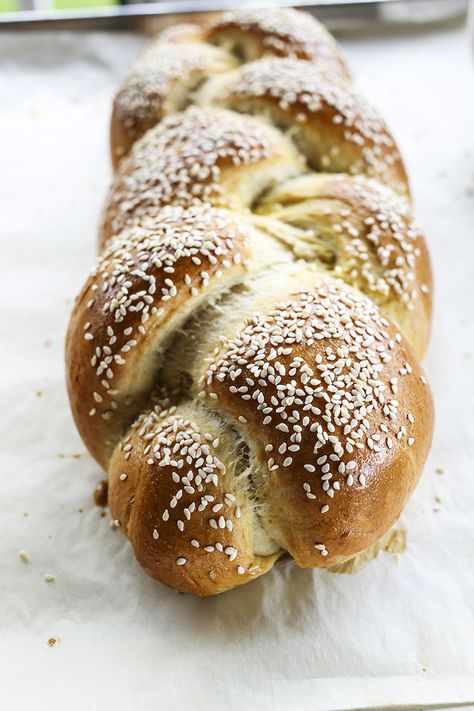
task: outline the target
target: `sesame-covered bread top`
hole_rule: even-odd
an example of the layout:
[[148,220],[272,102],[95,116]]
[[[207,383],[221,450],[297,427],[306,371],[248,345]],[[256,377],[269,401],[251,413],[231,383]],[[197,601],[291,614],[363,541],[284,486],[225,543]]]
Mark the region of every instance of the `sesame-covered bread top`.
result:
[[133,148],[129,157],[123,161],[113,184],[105,207],[102,236],[104,242],[130,224],[135,224],[166,205],[173,204],[185,206],[204,202],[241,209],[251,204],[259,191],[277,176],[283,178],[304,171],[304,163],[290,142],[275,129],[259,119],[220,109],[201,109],[193,107],[181,113],[170,116],[146,134]]
[[280,183],[274,190],[266,194],[259,207],[259,212],[269,218],[301,228],[301,240],[296,246],[297,251],[306,252],[308,258],[317,256],[332,270],[333,274],[367,294],[399,326],[419,356],[425,352],[429,338],[432,302],[430,261],[425,241],[418,227],[412,219],[408,202],[380,182],[359,175],[313,173]]
[[236,64],[232,57],[216,47],[200,42],[180,43],[176,41],[166,41],[161,37],[144,50],[132,66],[115,98],[111,123],[112,158],[115,168],[122,157],[128,153],[135,142],[150,128],[160,122],[163,118],[184,108],[188,93],[210,73],[216,73],[231,69]]
[[74,352],[75,367],[68,373],[72,392],[81,391],[73,406],[77,419],[84,423],[82,435],[94,455],[102,462],[106,462],[113,444],[113,432],[122,426],[124,416],[121,412],[130,397],[137,397],[145,388],[149,388],[155,367],[155,361],[168,331],[183,321],[187,312],[218,286],[225,272],[229,272],[225,279],[233,280],[245,270],[250,253],[251,228],[229,213],[202,204],[188,209],[177,206],[168,206],[161,211],[159,219],[146,226],[132,227],[110,243],[98,261],[79,297],[69,335],[68,350]]
[[313,17],[288,8],[267,10],[247,9],[226,12],[212,22],[208,31],[207,39],[222,45],[231,51],[238,53],[248,61],[254,60],[266,55],[274,55],[282,57],[294,57],[313,61],[318,67],[325,67],[342,77],[349,78],[349,71],[339,46],[322,24]]
[[338,81],[315,68],[311,62],[290,58],[267,58],[244,65],[234,72],[232,81],[222,89],[216,99],[229,108],[271,116],[274,123],[291,128],[296,141],[306,156],[311,167],[319,171],[365,174],[391,186],[398,192],[407,193],[406,176],[397,147],[381,116],[359,92],[352,87]]

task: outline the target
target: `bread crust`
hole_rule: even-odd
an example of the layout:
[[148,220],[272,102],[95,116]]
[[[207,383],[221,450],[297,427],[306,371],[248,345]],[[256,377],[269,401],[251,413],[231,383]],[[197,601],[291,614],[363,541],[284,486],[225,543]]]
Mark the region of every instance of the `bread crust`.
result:
[[336,75],[342,79],[350,80],[350,73],[340,48],[326,29],[314,18],[291,9],[281,9],[275,14],[260,10],[245,10],[224,13],[210,24],[206,37],[207,41],[223,45],[231,51],[236,52],[248,62],[265,56],[292,57],[311,61],[319,68]]
[[228,108],[249,113],[269,116],[274,124],[291,130],[292,135],[305,154],[311,168],[317,171],[366,175],[392,187],[395,191],[407,196],[409,192],[407,176],[396,144],[385,123],[373,106],[353,87],[333,76],[317,69],[311,62],[290,58],[264,58],[241,67],[232,74],[232,78],[217,97],[217,101]]
[[244,116],[224,109],[201,109],[193,107],[184,112],[169,117],[145,134],[134,146],[130,154],[121,164],[111,188],[104,211],[100,239],[100,247],[130,224],[139,223],[165,206],[171,204],[187,206],[202,202],[243,210],[250,206],[259,193],[277,180],[296,175],[304,170],[304,163],[292,145],[276,130],[258,118]]
[[[110,135],[112,163],[115,171],[124,156],[128,154],[134,143],[148,130],[157,124],[165,117],[181,110],[186,102],[187,94],[209,74],[221,72],[232,69],[235,63],[232,57],[218,49],[203,42],[191,41],[179,41],[180,36],[167,34],[170,38],[160,36],[156,41],[146,48],[132,66],[115,97],[111,117]],[[195,40],[195,36],[191,35],[190,40]]]
[[[309,230],[323,242],[327,253],[324,257],[331,267],[333,275],[354,286],[367,295],[398,325],[419,358],[425,354],[430,337],[432,306],[432,276],[429,252],[423,235],[413,219],[408,201],[377,181],[358,175],[314,173],[281,183],[264,197],[259,206],[259,213]],[[309,236],[307,243],[312,244]]]

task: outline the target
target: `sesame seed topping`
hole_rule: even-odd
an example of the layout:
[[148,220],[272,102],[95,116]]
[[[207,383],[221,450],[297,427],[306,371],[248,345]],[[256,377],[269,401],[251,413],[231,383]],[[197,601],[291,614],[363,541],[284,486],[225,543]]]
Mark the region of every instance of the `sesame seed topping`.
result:
[[112,232],[117,234],[128,224],[143,220],[144,215],[155,215],[158,208],[171,203],[187,206],[201,202],[224,204],[225,200],[220,182],[222,171],[227,165],[238,166],[252,165],[269,157],[275,149],[276,135],[262,123],[250,117],[226,110],[191,107],[185,111],[165,118],[161,123],[148,131],[134,146],[129,157],[121,165],[133,165],[134,170],[119,173],[112,191],[107,211],[112,219]]
[[[300,123],[302,133],[310,126],[305,140],[311,147],[309,151],[317,169],[335,172],[365,173],[389,184],[396,184],[398,177],[396,167],[400,161],[399,153],[380,115],[352,86],[335,78],[311,62],[292,58],[267,57],[242,66],[235,80],[222,98],[229,107],[239,107],[241,102],[246,108],[250,100],[261,102],[262,97],[277,104],[280,111],[297,112],[306,116],[306,121]],[[324,137],[322,141],[342,144],[346,150],[335,153],[320,153],[321,133]],[[311,131],[317,126],[318,139],[314,141]],[[400,183],[400,191],[405,193],[405,186]]]
[[197,42],[174,44],[166,41],[160,36],[158,40],[148,45],[130,69],[115,99],[114,105],[116,113],[121,116],[121,124],[127,136],[126,143],[115,148],[117,156],[127,151],[130,144],[138,139],[150,126],[162,119],[166,109],[166,103],[178,82],[199,78],[206,71],[218,71],[232,66],[230,59],[226,61],[226,54],[217,48]]
[[325,544],[321,543],[316,543],[315,545],[314,543],[314,548],[316,548],[319,552],[320,550],[321,555],[325,557],[326,556],[328,555],[328,551],[326,548]]
[[216,19],[212,25],[214,35],[221,30],[226,31],[238,28],[246,32],[254,32],[262,43],[262,55],[274,54],[280,56],[296,56],[317,61],[329,70],[347,76],[347,71],[343,57],[336,42],[323,25],[310,15],[300,13],[290,8],[279,8],[273,7],[271,13],[265,10],[243,8],[238,10],[226,12]]
[[[111,406],[109,418],[117,408],[116,397],[120,391],[112,387],[118,371],[126,365],[133,352],[165,316],[172,300],[189,294],[189,286],[183,282],[176,285],[171,277],[166,277],[163,270],[169,267],[177,268],[182,263],[199,256],[199,262],[207,264],[206,279],[197,276],[198,269],[191,270],[197,295],[215,273],[218,267],[225,269],[232,266],[227,257],[248,250],[246,227],[227,211],[202,205],[184,209],[180,207],[165,207],[152,227],[136,227],[123,233],[112,241],[100,259],[92,277],[91,285],[100,285],[101,298],[95,299],[94,310],[98,315],[94,327],[106,333],[96,332],[96,337],[107,344],[101,348],[97,347],[91,362],[96,381],[93,400],[104,408]],[[104,314],[113,316],[113,327],[104,318]],[[89,414],[94,417],[99,408],[93,407]],[[157,309],[155,305],[163,302],[167,305]],[[153,466],[154,460],[150,456],[148,463]],[[135,333],[138,324],[141,330]]]
[[[367,449],[376,452],[391,448],[391,438],[382,436],[379,432],[397,432],[395,425],[399,418],[398,401],[389,394],[388,385],[393,379],[388,344],[391,337],[387,330],[387,322],[370,300],[333,282],[327,282],[313,292],[301,292],[290,301],[280,304],[268,314],[255,316],[234,339],[221,339],[222,345],[202,380],[203,390],[221,392],[229,384],[228,394],[241,403],[236,406],[245,412],[244,419],[261,415],[262,427],[279,432],[283,439],[275,450],[266,444],[267,466],[271,472],[293,468],[293,459],[287,453],[299,450],[301,411],[305,413],[307,433],[313,432],[313,448],[316,464],[303,463],[304,470],[315,475],[315,482],[332,499],[344,486],[353,487],[357,465],[351,452]],[[317,499],[312,482],[303,483],[304,496],[310,500]],[[272,422],[264,424],[263,409],[271,414]],[[305,351],[300,350],[305,343],[318,344],[316,352],[307,346]],[[366,478],[363,472],[356,477],[359,484],[365,486]],[[287,367],[279,359],[284,355],[290,360]]]

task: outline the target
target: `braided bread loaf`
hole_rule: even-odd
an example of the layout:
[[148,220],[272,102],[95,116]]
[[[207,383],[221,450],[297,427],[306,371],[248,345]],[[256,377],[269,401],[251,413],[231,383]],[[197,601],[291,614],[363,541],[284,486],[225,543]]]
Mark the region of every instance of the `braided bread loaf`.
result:
[[159,36],[135,63],[116,96],[112,117],[112,155],[116,173],[105,207],[100,234],[101,255],[75,304],[67,339],[68,388],[75,422],[90,452],[108,472],[111,513],[130,540],[139,563],[149,575],[178,590],[209,596],[241,584],[266,572],[285,551],[302,567],[327,567],[348,560],[378,540],[398,518],[419,477],[430,444],[433,419],[432,397],[419,365],[429,337],[431,306],[431,270],[424,240],[412,220],[406,174],[394,140],[380,116],[353,87],[346,64],[335,41],[312,17],[290,10],[228,12],[204,26],[179,25]]

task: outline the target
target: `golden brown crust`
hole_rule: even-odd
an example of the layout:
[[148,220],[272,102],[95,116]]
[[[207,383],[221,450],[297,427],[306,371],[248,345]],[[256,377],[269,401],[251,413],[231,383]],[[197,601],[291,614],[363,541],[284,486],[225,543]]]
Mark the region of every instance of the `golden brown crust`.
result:
[[270,14],[264,11],[229,12],[219,16],[206,27],[184,23],[166,29],[142,52],[129,71],[115,97],[111,119],[111,156],[114,169],[138,139],[166,116],[181,110],[191,101],[195,87],[207,79],[232,68],[244,57],[246,61],[268,55],[299,58],[311,61],[321,71],[342,81],[348,81],[350,76],[340,49],[332,37],[316,19],[305,17],[291,9],[276,9]]
[[203,202],[241,209],[251,204],[258,193],[277,180],[301,172],[304,163],[289,142],[270,126],[256,118],[243,116],[221,109],[203,109],[191,108],[183,113],[171,116],[145,134],[134,146],[129,156],[122,162],[112,187],[105,207],[101,233],[101,247],[113,235],[118,233],[128,225],[141,221],[147,216],[153,215],[166,204],[190,205]]
[[191,592],[201,595],[212,595],[243,584],[267,571],[278,557],[278,553],[263,557],[254,554],[251,504],[245,491],[236,488],[232,463],[233,448],[227,442],[219,440],[219,427],[203,412],[192,410],[192,420],[188,417],[186,407],[166,409],[159,405],[153,410],[143,414],[131,428],[130,435],[121,442],[112,459],[110,470],[109,500],[112,514],[131,540],[138,561],[149,575],[182,592]]
[[91,453],[105,467],[113,447],[125,424],[129,423],[130,397],[136,398],[150,385],[146,368],[153,373],[155,356],[170,329],[177,326],[187,310],[218,287],[224,271],[228,281],[243,273],[250,249],[246,226],[227,212],[203,205],[192,208],[167,207],[152,225],[134,228],[111,243],[100,259],[76,302],[67,335],[66,356],[68,367],[68,387],[73,414],[80,433]]
[[162,37],[145,49],[141,56],[136,60],[115,97],[111,120],[111,152],[114,169],[128,152],[134,143],[149,129],[158,123],[167,115],[175,113],[185,107],[189,94],[208,74],[217,73],[231,69],[234,64],[233,59],[219,49],[200,42],[164,41]]
[[293,57],[312,61],[319,67],[336,74],[342,78],[351,79],[343,54],[334,39],[315,18],[298,12],[292,9],[272,8],[271,13],[267,10],[246,10],[225,12],[211,24],[206,36],[207,41],[218,43],[248,61],[252,61],[266,55],[275,55],[281,57]]
[[431,394],[415,357],[426,349],[431,319],[431,273],[426,245],[411,216],[407,178],[395,142],[379,114],[353,89],[339,47],[318,23],[294,11],[226,13],[205,27],[185,25],[167,31],[142,55],[117,95],[112,120],[112,149],[123,155],[104,210],[100,241],[103,254],[76,302],[68,332],[66,353],[69,397],[77,427],[92,454],[109,473],[109,504],[116,523],[128,535],[139,563],[149,575],[178,590],[207,596],[235,587],[269,570],[285,550],[303,567],[329,567],[343,563],[375,543],[397,519],[418,480],[430,443],[434,416]]
[[424,355],[429,341],[432,305],[432,279],[429,255],[425,240],[413,220],[408,202],[380,183],[360,176],[321,174],[311,174],[282,183],[264,197],[259,206],[259,212],[306,230],[306,244],[311,245],[312,237],[325,253],[321,255],[333,275],[356,287],[375,301],[392,320],[397,323],[419,357]]
[[305,153],[311,167],[317,171],[363,174],[375,178],[403,194],[408,195],[408,183],[406,173],[394,140],[378,112],[352,87],[320,71],[310,62],[294,59],[266,58],[244,66],[235,72],[233,79],[216,99],[228,108],[240,111],[268,115],[276,125],[291,128],[293,137]]
[[421,379],[422,374],[410,348],[372,303],[343,285],[329,281],[314,290],[295,295],[291,300],[278,305],[270,314],[256,316],[234,339],[224,343],[203,380],[214,409],[238,422],[243,437],[251,445],[260,464],[260,496],[263,502],[267,532],[303,567],[325,567],[354,556],[375,541],[396,521],[417,481],[431,441],[432,423],[432,402],[428,386]]

